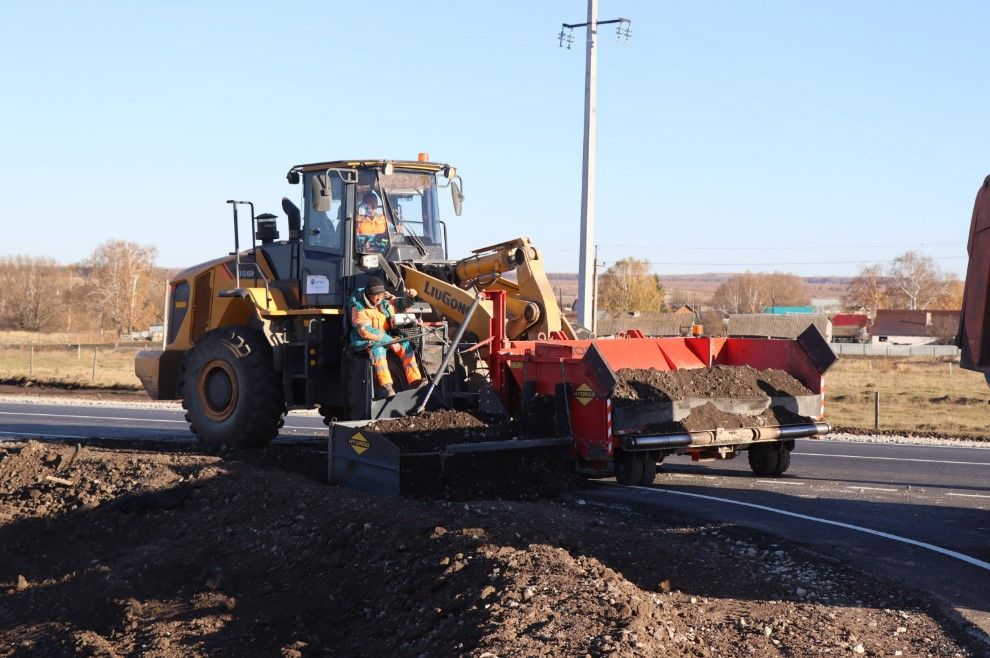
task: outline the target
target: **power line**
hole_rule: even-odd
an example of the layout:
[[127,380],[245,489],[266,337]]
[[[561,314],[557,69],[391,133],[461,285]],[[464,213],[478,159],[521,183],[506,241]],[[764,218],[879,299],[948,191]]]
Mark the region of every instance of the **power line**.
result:
[[821,245],[811,246],[807,245],[793,246],[716,247],[712,246],[675,246],[667,244],[663,245],[634,245],[600,244],[603,247],[622,249],[653,249],[706,251],[710,250],[719,251],[794,251],[799,250],[806,251],[891,248],[901,248],[947,246],[965,246],[966,242],[939,242],[933,243],[858,245],[841,245],[827,246]]
[[[780,262],[761,261],[749,262],[724,262],[702,261],[659,261],[647,259],[647,263],[651,266],[727,267],[749,267],[760,268],[782,266],[820,265],[840,265],[880,263],[891,262],[893,258],[883,258],[881,259],[839,260],[817,261],[804,260],[800,261]],[[967,255],[943,256],[930,257],[936,261],[942,261],[968,259]],[[572,261],[567,263],[551,263],[544,267],[577,267]]]
[[[707,246],[662,244],[664,245],[646,245],[642,244],[628,245],[602,243],[598,246],[613,249],[638,249],[684,251],[816,251],[862,249],[938,247],[949,246],[965,247],[965,242],[958,241],[954,242],[937,242],[897,244],[831,245],[763,246],[744,247],[740,246]],[[578,251],[578,246],[551,250],[541,250],[544,255]]]

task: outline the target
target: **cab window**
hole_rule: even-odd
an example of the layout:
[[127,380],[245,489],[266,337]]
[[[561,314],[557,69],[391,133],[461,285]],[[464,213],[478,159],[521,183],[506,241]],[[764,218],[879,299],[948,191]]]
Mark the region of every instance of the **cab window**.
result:
[[[304,230],[306,247],[336,253],[342,253],[344,222],[343,202],[344,183],[335,173],[315,172],[306,174],[304,181]],[[325,210],[316,210],[320,198],[326,201],[326,196],[330,197],[329,209]]]

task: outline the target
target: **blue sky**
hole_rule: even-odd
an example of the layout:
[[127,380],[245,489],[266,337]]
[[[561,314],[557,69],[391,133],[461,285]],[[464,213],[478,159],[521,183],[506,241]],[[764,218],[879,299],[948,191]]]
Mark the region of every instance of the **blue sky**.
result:
[[[450,222],[452,254],[525,234],[543,249],[550,270],[577,271],[584,67],[583,34],[577,31],[571,52],[557,47],[560,23],[584,21],[584,2],[412,3],[53,2],[0,4],[0,187],[5,216],[1,254],[49,255],[65,263],[81,260],[105,239],[120,238],[158,246],[162,266],[187,266],[234,248],[227,198],[251,199],[262,210],[278,211],[281,195],[297,196],[283,176],[292,164],[348,157],[411,158],[421,151],[457,166],[465,181],[465,215]],[[863,263],[888,260],[911,248],[933,255],[948,271],[964,272],[966,232],[976,189],[990,169],[985,27],[990,21],[987,2],[676,3],[639,0],[600,0],[600,18],[632,18],[632,39],[620,44],[610,26],[600,28],[596,241],[606,264],[627,255],[650,259],[658,273],[777,270],[807,275],[853,275]]]

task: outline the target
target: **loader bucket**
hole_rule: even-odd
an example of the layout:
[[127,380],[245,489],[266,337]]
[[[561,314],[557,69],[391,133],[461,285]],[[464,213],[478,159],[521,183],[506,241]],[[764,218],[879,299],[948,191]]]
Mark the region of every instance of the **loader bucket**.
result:
[[478,479],[501,472],[497,479],[507,481],[530,472],[521,466],[530,466],[540,471],[571,462],[569,452],[572,441],[570,437],[551,437],[448,444],[435,450],[416,452],[403,451],[396,441],[368,429],[365,420],[334,424],[330,431],[328,475],[331,483],[381,495],[393,496],[404,495],[421,496],[466,497],[484,494],[499,487],[478,487]]

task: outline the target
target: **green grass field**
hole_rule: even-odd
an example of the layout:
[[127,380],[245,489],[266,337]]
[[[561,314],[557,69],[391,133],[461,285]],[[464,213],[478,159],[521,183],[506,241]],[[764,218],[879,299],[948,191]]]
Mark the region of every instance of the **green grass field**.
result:
[[844,357],[826,375],[826,418],[834,426],[873,428],[875,417],[875,395],[880,394],[880,428],[887,430],[908,430],[916,432],[936,432],[962,435],[987,436],[990,413],[990,390],[981,374],[960,369],[956,363],[932,358]]
[[140,382],[134,373],[134,360],[137,350],[132,347],[116,348],[112,346],[71,348],[40,345],[33,347],[0,347],[0,381],[11,382],[26,379],[41,385],[52,383],[74,386],[104,388],[118,387],[127,388],[140,388]]

